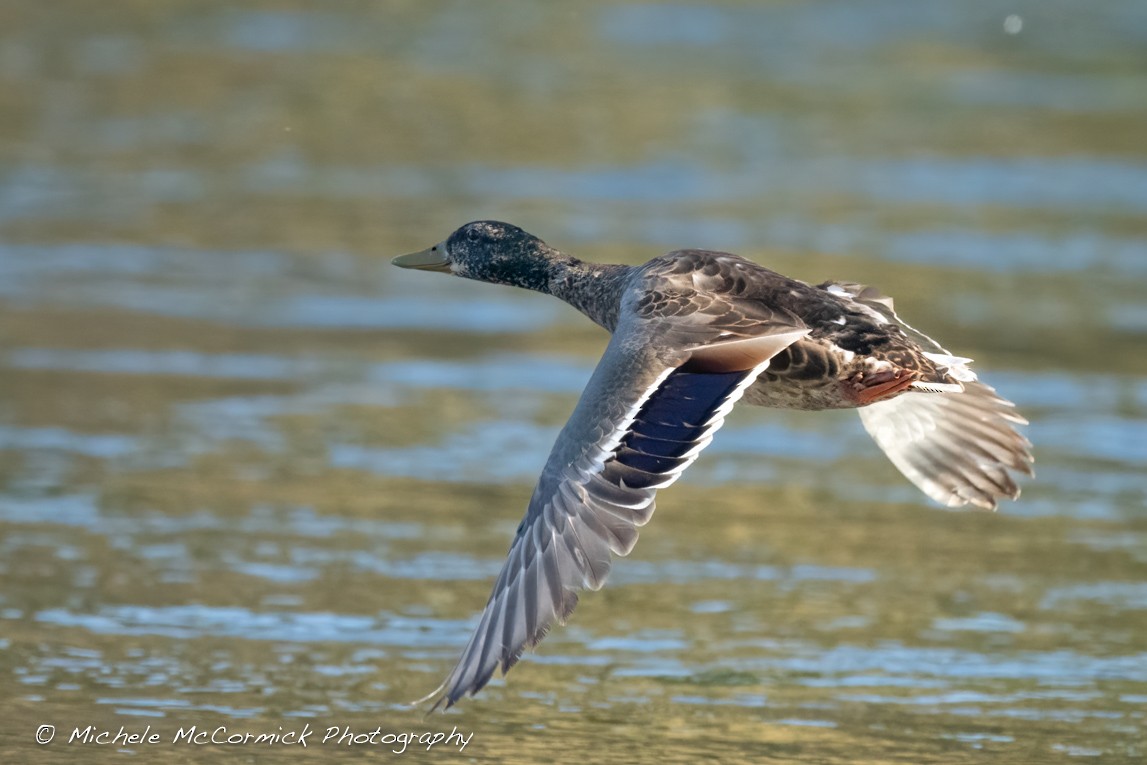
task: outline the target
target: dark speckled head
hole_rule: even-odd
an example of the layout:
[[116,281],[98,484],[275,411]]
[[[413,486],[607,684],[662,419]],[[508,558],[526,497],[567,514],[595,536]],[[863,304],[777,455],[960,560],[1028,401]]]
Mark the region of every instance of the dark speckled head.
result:
[[401,267],[441,271],[472,279],[545,291],[550,273],[556,260],[568,259],[536,237],[513,225],[496,221],[476,221],[464,225],[451,234],[445,241],[425,250],[396,258],[393,263]]

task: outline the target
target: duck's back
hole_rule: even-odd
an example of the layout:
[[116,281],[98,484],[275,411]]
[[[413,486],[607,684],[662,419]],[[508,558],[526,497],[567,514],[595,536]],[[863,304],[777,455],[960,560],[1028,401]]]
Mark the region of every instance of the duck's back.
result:
[[648,315],[683,316],[699,311],[725,315],[724,323],[733,327],[754,322],[785,322],[812,330],[808,335],[774,358],[756,384],[746,393],[745,400],[756,405],[811,410],[858,407],[901,393],[913,385],[932,390],[959,390],[959,382],[926,356],[902,326],[831,282],[816,286],[783,275],[736,255],[708,250],[679,250],[651,261],[644,266],[635,309]]

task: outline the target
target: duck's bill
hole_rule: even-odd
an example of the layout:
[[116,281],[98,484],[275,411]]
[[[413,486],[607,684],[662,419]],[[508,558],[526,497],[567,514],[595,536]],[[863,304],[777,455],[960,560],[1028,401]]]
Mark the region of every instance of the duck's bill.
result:
[[449,262],[446,256],[446,248],[444,242],[424,250],[399,256],[393,259],[392,263],[399,267],[423,270],[447,272],[451,271]]

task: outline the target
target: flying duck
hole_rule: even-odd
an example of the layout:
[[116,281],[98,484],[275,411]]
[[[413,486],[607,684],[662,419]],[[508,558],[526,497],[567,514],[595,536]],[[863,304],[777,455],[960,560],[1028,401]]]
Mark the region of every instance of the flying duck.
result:
[[448,707],[485,686],[499,665],[504,674],[557,623],[564,623],[576,605],[578,590],[602,588],[615,555],[627,555],[636,543],[639,528],[651,519],[656,491],[673,483],[712,439],[735,403],[806,410],[857,408],[865,428],[899,470],[933,500],[947,506],[973,505],[994,510],[999,498],[1018,498],[1020,491],[1009,471],[1032,475],[1031,443],[1014,428],[1027,421],[968,368],[969,359],[956,356],[897,317],[891,300],[870,287],[842,281],[812,285],[786,277],[735,254],[695,249],[678,250],[636,266],[587,263],[563,253],[514,225],[479,220],[460,227],[439,245],[394,259],[394,264],[544,292],[564,300],[612,334],[606,350],[550,453],[479,622],[453,671],[441,686],[423,700]]

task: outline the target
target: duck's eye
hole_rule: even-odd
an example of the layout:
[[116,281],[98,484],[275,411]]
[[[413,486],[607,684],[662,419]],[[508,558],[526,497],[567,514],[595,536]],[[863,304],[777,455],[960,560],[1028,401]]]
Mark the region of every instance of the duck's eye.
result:
[[477,242],[480,238],[479,232],[475,229],[471,229],[467,231],[467,237],[468,241],[473,242]]

